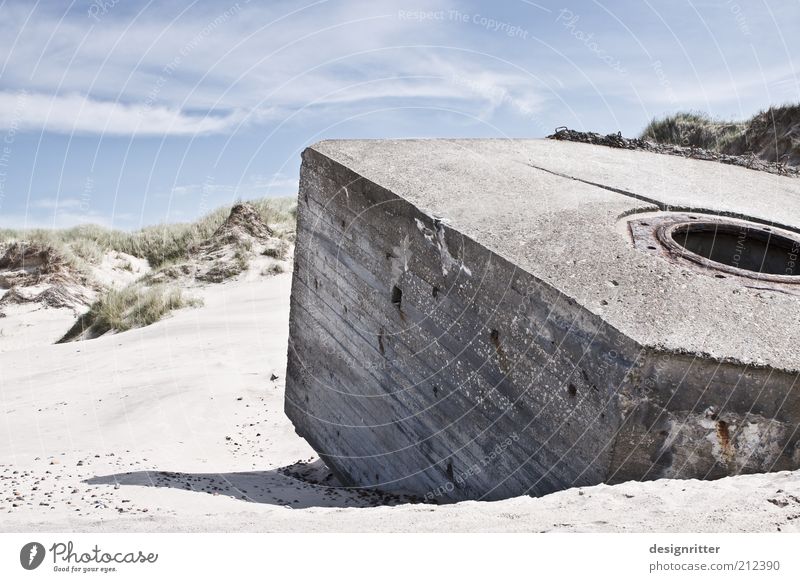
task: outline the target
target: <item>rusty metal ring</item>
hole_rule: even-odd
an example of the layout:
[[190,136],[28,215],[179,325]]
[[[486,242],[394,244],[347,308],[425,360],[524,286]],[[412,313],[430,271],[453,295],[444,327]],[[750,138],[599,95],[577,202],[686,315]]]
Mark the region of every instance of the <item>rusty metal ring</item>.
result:
[[800,271],[800,236],[792,232],[769,225],[740,219],[694,212],[664,212],[644,217],[628,217],[629,231],[633,239],[634,246],[647,253],[659,255],[674,262],[688,266],[702,267],[702,271],[709,274],[720,273],[715,277],[733,276],[755,281],[795,286],[800,285],[800,274],[781,274],[760,272],[724,263],[694,252],[680,244],[674,236],[684,230],[703,231],[704,228],[715,234],[737,235],[746,232],[750,238],[764,242],[778,241],[781,247],[787,250],[787,255],[797,254],[797,266],[792,269]]

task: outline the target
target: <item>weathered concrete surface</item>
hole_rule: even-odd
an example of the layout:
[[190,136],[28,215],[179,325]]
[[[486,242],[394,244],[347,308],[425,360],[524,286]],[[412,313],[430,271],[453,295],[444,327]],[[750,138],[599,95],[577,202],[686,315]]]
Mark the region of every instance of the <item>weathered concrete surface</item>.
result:
[[301,177],[285,410],[297,428],[344,482],[441,500],[502,498],[526,493],[541,494],[576,485],[665,477],[712,478],[735,473],[786,469],[800,466],[797,429],[800,418],[798,295],[734,278],[720,279],[635,249],[624,227],[626,216],[675,208],[699,212],[743,216],[794,231],[800,229],[800,181],[712,163],[572,143],[532,140],[325,141],[305,150]]

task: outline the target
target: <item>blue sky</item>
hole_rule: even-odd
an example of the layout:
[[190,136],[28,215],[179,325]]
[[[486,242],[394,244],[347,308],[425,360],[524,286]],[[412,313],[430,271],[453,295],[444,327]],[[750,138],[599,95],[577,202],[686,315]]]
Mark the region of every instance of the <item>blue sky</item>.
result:
[[2,1],[0,13],[0,227],[61,227],[90,222],[128,230],[155,223],[190,220],[232,200],[295,194],[301,149],[323,138],[406,137],[543,137],[559,126],[636,135],[652,117],[678,110],[703,110],[720,117],[743,118],[772,103],[798,102],[798,76],[792,56],[800,53],[800,1],[646,0],[641,2],[581,1],[427,1],[343,0],[245,2],[101,0],[69,1]]

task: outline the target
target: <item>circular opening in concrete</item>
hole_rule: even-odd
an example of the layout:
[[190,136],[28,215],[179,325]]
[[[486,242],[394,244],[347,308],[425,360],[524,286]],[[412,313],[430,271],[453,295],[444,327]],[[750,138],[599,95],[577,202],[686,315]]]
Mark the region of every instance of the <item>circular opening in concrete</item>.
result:
[[737,269],[768,275],[795,276],[800,275],[800,263],[798,255],[800,251],[800,241],[775,233],[768,227],[744,224],[705,222],[693,222],[674,225],[670,230],[669,234],[674,242],[687,251],[709,261]]

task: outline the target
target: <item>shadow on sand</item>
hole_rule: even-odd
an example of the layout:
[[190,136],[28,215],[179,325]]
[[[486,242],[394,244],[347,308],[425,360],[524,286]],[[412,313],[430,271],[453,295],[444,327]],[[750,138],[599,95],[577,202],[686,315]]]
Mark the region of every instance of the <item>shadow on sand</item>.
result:
[[286,467],[265,471],[222,473],[189,473],[162,471],[136,471],[91,477],[83,482],[91,485],[136,486],[178,489],[213,495],[222,495],[247,502],[271,504],[296,509],[315,507],[328,507],[333,508],[390,506],[413,502],[411,498],[389,494],[374,490],[339,486],[321,460],[313,463],[299,462]]

